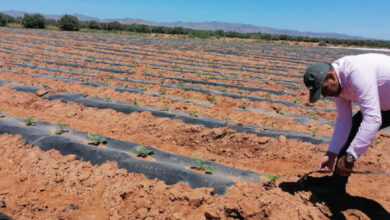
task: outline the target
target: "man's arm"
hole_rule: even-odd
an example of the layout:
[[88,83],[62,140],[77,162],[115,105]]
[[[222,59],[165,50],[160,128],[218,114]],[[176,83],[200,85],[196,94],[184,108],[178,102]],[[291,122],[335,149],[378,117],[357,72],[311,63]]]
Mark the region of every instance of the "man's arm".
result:
[[351,83],[356,92],[358,96],[358,101],[357,101],[363,116],[363,120],[355,137],[346,152],[350,154],[356,159],[358,158],[365,153],[372,142],[376,134],[380,127],[382,121],[380,107],[377,81],[375,72],[373,72],[374,70],[362,67],[359,69],[354,71],[351,76]]
[[339,154],[340,151],[346,142],[350,132],[352,125],[352,111],[351,102],[341,97],[335,97],[334,101],[336,105],[338,116],[336,122],[334,126],[334,131],[328,148],[328,152],[330,152],[336,155]]

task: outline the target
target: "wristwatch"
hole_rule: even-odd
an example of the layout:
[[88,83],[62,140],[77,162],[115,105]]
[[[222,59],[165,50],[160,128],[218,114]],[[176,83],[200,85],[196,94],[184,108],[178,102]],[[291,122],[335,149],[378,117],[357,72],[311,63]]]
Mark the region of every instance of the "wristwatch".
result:
[[350,163],[351,163],[355,162],[356,158],[355,160],[354,156],[348,153],[347,152],[345,157],[347,162]]

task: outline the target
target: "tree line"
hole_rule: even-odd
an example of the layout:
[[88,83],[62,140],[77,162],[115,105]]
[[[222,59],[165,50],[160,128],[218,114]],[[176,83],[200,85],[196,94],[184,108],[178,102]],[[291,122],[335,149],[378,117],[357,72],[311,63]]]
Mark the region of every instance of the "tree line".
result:
[[9,23],[16,23],[21,24],[26,28],[38,28],[43,29],[50,25],[55,26],[65,31],[77,31],[81,29],[133,32],[140,33],[150,33],[173,34],[186,35],[190,37],[207,38],[215,37],[219,38],[223,37],[230,38],[255,39],[267,40],[272,41],[283,40],[301,42],[317,42],[321,45],[332,44],[339,44],[347,46],[357,46],[380,47],[390,48],[390,41],[381,40],[357,39],[324,38],[318,37],[297,36],[282,34],[252,33],[243,33],[232,31],[217,30],[213,31],[205,30],[198,30],[180,27],[155,26],[142,24],[122,24],[116,21],[110,22],[84,21],[80,21],[77,17],[70,15],[64,15],[59,20],[49,19],[45,19],[43,15],[39,14],[24,14],[24,17],[14,17],[1,13],[0,14],[0,26],[5,26]]

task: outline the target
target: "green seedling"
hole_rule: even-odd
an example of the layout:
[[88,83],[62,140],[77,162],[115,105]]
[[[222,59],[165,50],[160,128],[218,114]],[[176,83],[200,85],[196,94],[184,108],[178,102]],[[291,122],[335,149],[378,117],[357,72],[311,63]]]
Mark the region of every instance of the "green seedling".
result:
[[35,126],[35,125],[37,121],[37,119],[32,116],[30,116],[26,118],[25,121],[25,125],[28,126]]
[[191,99],[191,95],[189,94],[185,94],[185,97],[183,98],[187,99]]
[[197,88],[201,89],[204,88],[200,85],[198,85]]
[[138,89],[139,88],[143,91],[144,91],[148,90],[142,85],[138,85]]
[[282,110],[283,112],[283,107],[281,106],[277,107],[274,107],[275,112],[279,114],[283,114]]
[[301,99],[299,98],[295,98],[293,102],[296,104],[300,104],[301,103]]
[[220,91],[222,92],[226,92],[227,91],[226,87],[219,87]]
[[315,137],[317,133],[318,129],[316,126],[314,126],[310,128],[312,138],[313,137]]
[[199,113],[197,111],[193,111],[189,113],[191,117],[199,117]]
[[280,177],[272,175],[273,174],[264,174],[264,178],[268,181],[268,184],[272,185],[270,186],[275,186],[276,181],[280,179]]
[[231,114],[227,113],[225,115],[225,123],[227,126],[230,120],[230,115]]
[[320,118],[320,117],[316,111],[312,110],[308,110],[308,113],[312,115],[315,120],[319,120]]
[[323,100],[322,107],[327,107],[329,103],[329,100]]
[[126,76],[128,75],[124,76],[124,80],[128,81],[126,80],[128,80],[128,76]]
[[89,82],[89,78],[87,78],[82,81],[88,83]]
[[49,86],[45,84],[43,84],[42,87],[43,89],[48,90],[49,88]]
[[169,106],[165,104],[161,107],[161,111],[169,111]]
[[139,106],[139,104],[138,100],[135,100],[133,103],[134,106],[137,107]]
[[96,146],[100,144],[100,143],[104,144],[108,143],[107,142],[106,138],[103,137],[99,134],[94,133],[92,132],[88,132],[88,138],[89,138],[94,142],[89,142],[88,144],[94,145]]
[[84,97],[88,97],[88,93],[87,92],[83,92],[82,95]]
[[216,98],[215,96],[209,96],[208,95],[207,100],[214,104],[218,104],[219,102]]
[[247,101],[246,100],[242,100],[241,102],[241,106],[240,104],[239,108],[244,109],[248,108],[247,107]]
[[241,91],[240,89],[240,94],[244,95],[245,96],[249,95],[250,91],[248,90],[242,89]]
[[154,152],[151,150],[146,149],[146,147],[142,146],[137,146],[136,149],[137,153],[138,152],[137,156],[140,157],[144,158],[148,156],[148,155],[152,155]]
[[181,88],[182,87],[184,86],[184,82],[183,81],[179,81],[178,84]]
[[200,158],[200,157],[199,153],[195,153],[194,152],[193,157],[196,158],[196,162],[198,166],[192,167],[191,168],[193,169],[204,170],[206,174],[212,174],[213,172],[213,168],[212,170],[211,166],[207,165],[206,167],[205,163],[207,162],[207,159],[204,159]]
[[159,92],[160,92],[161,95],[165,95],[167,91],[167,88],[163,87],[164,88],[161,88]]
[[380,142],[378,138],[374,138],[372,143],[371,146],[372,147],[377,147],[377,146]]
[[125,89],[128,88],[128,84],[125,83],[123,86]]
[[112,102],[112,98],[110,97],[105,97],[105,101],[108,102]]
[[3,108],[0,108],[0,118],[1,118],[5,117],[6,116],[2,114],[3,110]]
[[55,134],[60,135],[63,133],[68,132],[68,131],[64,129],[69,125],[63,123],[59,122],[60,123],[56,123],[56,124],[58,127],[55,132]]
[[114,74],[111,74],[109,77],[109,79],[114,79]]
[[164,78],[160,78],[162,79],[159,79],[160,84],[164,84],[166,79]]

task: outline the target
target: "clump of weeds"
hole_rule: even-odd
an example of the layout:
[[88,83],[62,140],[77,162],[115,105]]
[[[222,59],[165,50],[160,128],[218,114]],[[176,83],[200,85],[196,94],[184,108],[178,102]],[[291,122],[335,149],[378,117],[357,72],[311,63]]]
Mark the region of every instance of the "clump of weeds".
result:
[[200,157],[199,153],[194,153],[193,156],[196,160],[197,166],[191,167],[191,169],[194,169],[201,170],[205,171],[206,174],[211,174],[213,173],[213,169],[210,167],[212,166],[206,165],[207,159],[200,158]]
[[24,121],[26,126],[35,126],[37,121],[36,117],[35,119],[34,116],[31,116],[27,117]]
[[99,134],[94,133],[92,132],[88,132],[88,138],[92,140],[92,141],[87,144],[98,146],[100,144],[106,144],[107,142],[106,138],[103,137]]
[[143,146],[137,146],[136,149],[138,158],[139,157],[145,158],[149,155],[151,155],[155,153],[151,150],[150,150]]
[[58,127],[55,132],[55,134],[60,135],[69,131],[65,130],[65,129],[68,125],[64,123],[58,122],[57,124],[56,122],[57,127]]

